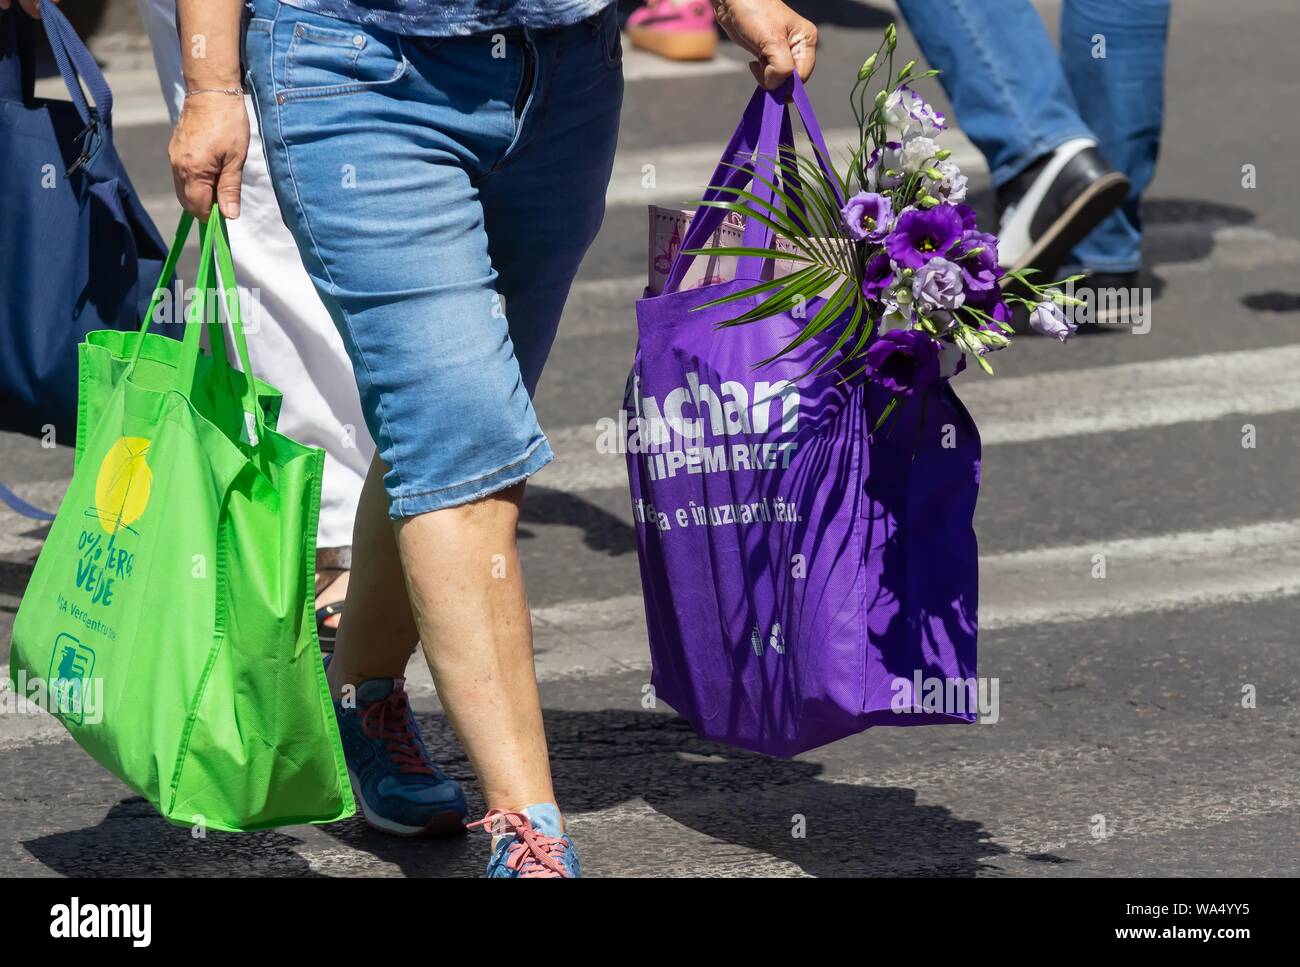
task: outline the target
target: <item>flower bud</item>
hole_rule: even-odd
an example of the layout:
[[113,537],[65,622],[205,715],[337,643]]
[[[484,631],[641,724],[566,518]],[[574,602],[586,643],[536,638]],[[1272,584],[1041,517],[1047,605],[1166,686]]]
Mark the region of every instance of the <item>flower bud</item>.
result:
[[922,169],[922,173],[931,180],[935,181],[939,181],[943,180],[943,174],[933,167]]
[[919,197],[917,201],[918,207],[928,210],[940,204],[940,200],[927,194]]
[[873,53],[863,64],[858,73],[858,79],[861,81],[867,79],[874,69],[877,58],[877,54]]
[[948,149],[940,149],[935,156],[936,160],[941,161],[941,162],[949,159],[952,155],[952,151]]
[[885,38],[888,50],[893,51],[896,46],[897,32],[894,24],[890,23],[885,30]]
[[915,59],[908,62],[901,70],[899,74],[898,79],[900,82],[909,77],[916,63]]

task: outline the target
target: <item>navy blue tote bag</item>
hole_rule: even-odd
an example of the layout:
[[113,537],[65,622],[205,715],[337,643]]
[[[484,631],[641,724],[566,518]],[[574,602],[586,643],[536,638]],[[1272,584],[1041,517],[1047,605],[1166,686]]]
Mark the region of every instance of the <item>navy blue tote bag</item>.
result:
[[[67,20],[53,3],[41,0],[42,21],[33,21],[15,4],[0,15],[0,429],[40,436],[52,424],[57,442],[71,445],[75,441],[78,345],[89,331],[100,329],[136,329],[158,279],[167,249],[142,205],[114,149],[111,135],[112,97],[101,71]],[[33,40],[42,23],[71,102],[34,98]],[[94,104],[88,104],[77,78],[83,80]]]

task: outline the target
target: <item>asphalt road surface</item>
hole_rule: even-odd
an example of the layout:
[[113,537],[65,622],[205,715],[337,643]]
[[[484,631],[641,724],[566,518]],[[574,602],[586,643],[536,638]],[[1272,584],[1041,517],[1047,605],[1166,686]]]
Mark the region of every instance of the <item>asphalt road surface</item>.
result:
[[[669,709],[641,707],[649,667],[623,458],[596,452],[596,420],[616,415],[635,342],[632,306],[645,277],[645,204],[690,201],[704,181],[752,86],[740,56],[726,44],[714,65],[678,67],[628,52],[624,121],[605,225],[581,271],[537,403],[560,460],[536,477],[525,506],[520,538],[535,616],[539,667],[558,790],[589,874],[692,876],[1045,876],[1294,874],[1300,864],[1300,431],[1300,201],[1293,170],[1300,143],[1289,106],[1300,101],[1300,79],[1289,65],[1300,20],[1295,0],[1180,0],[1175,5],[1168,70],[1168,113],[1158,175],[1146,203],[1146,253],[1154,299],[1149,333],[1114,328],[1067,345],[1026,337],[1000,356],[994,380],[969,371],[955,383],[985,437],[977,526],[982,555],[980,674],[1000,680],[999,720],[968,728],[878,729],[785,762],[702,742]],[[197,839],[163,822],[42,715],[0,715],[0,875],[478,875],[487,845],[481,835],[439,843],[396,841],[370,831],[362,821]],[[169,130],[148,56],[127,20],[95,43],[117,93],[117,145],[165,235],[177,215],[164,153]],[[845,99],[857,67],[894,13],[888,2],[798,2],[823,29],[813,94],[824,127],[841,131],[853,123]],[[71,471],[71,452],[0,435],[0,478],[31,502],[54,507]],[[11,623],[45,529],[0,509],[0,665],[7,663]],[[413,664],[410,677],[420,719],[435,755],[481,799],[422,668]],[[987,174],[959,136],[953,139],[989,218]],[[1092,577],[1094,554],[1106,554],[1106,578]],[[657,170],[655,189],[641,186],[644,164]],[[1246,164],[1255,166],[1256,187],[1242,186]]]

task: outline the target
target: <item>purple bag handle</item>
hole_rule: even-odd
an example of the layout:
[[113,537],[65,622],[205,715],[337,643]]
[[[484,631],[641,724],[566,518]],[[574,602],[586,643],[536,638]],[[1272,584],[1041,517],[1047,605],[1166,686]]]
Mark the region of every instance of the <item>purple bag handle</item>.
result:
[[[759,87],[752,97],[715,170],[703,200],[714,201],[730,195],[727,189],[742,188],[752,180],[755,168],[769,180],[774,180],[772,160],[781,144],[793,141],[787,99],[792,101],[816,152],[818,164],[831,182],[840,206],[844,204],[838,181],[829,167],[829,154],[822,132],[803,84],[796,74],[774,92]],[[702,206],[698,210],[675,258],[663,290],[664,294],[676,291],[694,257],[684,254],[685,250],[699,247],[718,229],[727,213],[722,209]],[[768,247],[771,230],[754,219],[748,219],[743,238],[744,246]],[[738,278],[757,278],[763,260],[757,257],[743,257],[738,261]],[[759,181],[754,190],[755,195],[770,202],[773,191]]]

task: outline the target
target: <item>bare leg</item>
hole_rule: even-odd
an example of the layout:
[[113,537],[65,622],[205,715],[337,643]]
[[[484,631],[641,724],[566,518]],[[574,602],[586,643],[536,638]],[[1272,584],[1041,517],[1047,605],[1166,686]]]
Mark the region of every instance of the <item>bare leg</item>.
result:
[[369,678],[401,676],[416,638],[422,641],[438,695],[478,777],[489,808],[517,809],[554,800],[532,649],[531,621],[515,537],[524,483],[465,505],[424,514],[394,523],[388,518],[382,483],[383,465],[376,458],[362,490],[353,545],[354,572],[329,678],[336,699],[345,685]]
[[383,485],[384,466],[377,455],[372,462],[359,499],[353,538],[353,567],[334,652],[328,671],[331,693],[337,701],[345,684],[355,684],[366,679],[401,677],[418,640],[418,632],[412,618],[392,523],[387,513],[387,501]]
[[397,542],[406,570],[411,605],[438,694],[477,775],[489,808],[516,809],[555,800],[534,665],[530,612],[516,544],[516,532],[524,488],[523,482],[470,504],[405,519],[397,527]]

